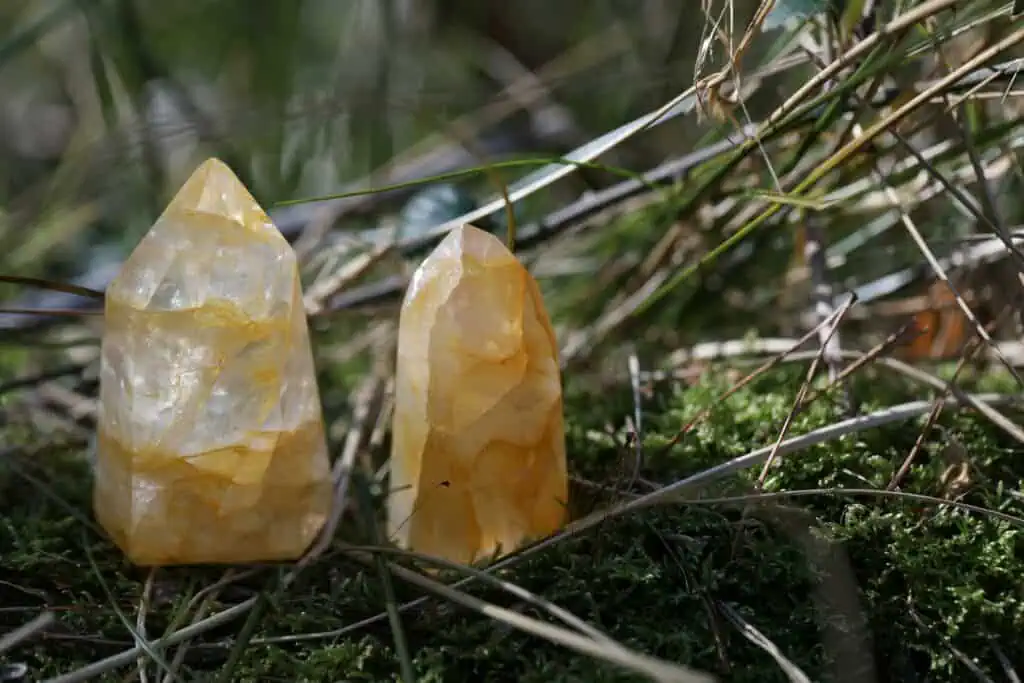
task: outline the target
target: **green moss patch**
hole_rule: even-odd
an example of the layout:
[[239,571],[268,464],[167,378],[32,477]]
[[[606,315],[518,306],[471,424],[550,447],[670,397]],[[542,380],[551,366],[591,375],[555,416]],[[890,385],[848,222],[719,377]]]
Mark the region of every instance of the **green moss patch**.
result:
[[[778,665],[730,624],[723,604],[768,638],[814,680],[831,680],[835,667],[874,664],[878,681],[964,681],[973,676],[961,659],[969,658],[996,680],[1004,679],[998,653],[1012,662],[1024,662],[1024,549],[1016,522],[922,500],[822,492],[749,507],[743,502],[665,505],[621,517],[522,561],[499,574],[573,612],[630,648],[717,674],[727,681],[786,681]],[[0,629],[18,626],[46,607],[57,612],[57,626],[8,653],[10,660],[28,663],[31,681],[62,674],[131,647],[133,639],[117,610],[134,626],[147,572],[126,565],[117,550],[89,527],[89,473],[78,446],[28,447],[47,437],[7,427],[2,436],[18,443],[0,461]],[[178,680],[213,680],[229,666],[233,681],[398,681],[399,665],[387,619],[332,635],[384,612],[385,594],[378,575],[333,549],[281,591],[282,567],[265,567],[226,586],[207,607],[212,614],[259,594],[267,596],[256,618],[232,620],[190,642]],[[804,369],[783,367],[722,401],[727,373],[717,370],[692,386],[657,386],[644,402],[644,456],[635,490],[641,492],[645,481],[665,484],[772,442],[789,410]],[[643,680],[437,600],[403,614],[404,628],[420,681],[519,681],[553,683]],[[941,498],[949,493],[950,452],[960,453],[962,502],[1020,516],[1020,484],[1024,471],[1019,447],[976,415],[947,409],[904,482],[902,490]],[[884,487],[916,440],[923,419],[854,434],[783,457],[767,476],[766,491]],[[576,512],[607,506],[623,495],[594,489],[592,484],[625,487],[633,478],[634,451],[624,446],[623,418],[633,410],[629,390],[596,392],[572,385],[567,392],[569,447],[578,481]],[[220,568],[173,568],[156,572],[145,624],[150,639],[187,624],[198,593],[224,575]],[[921,391],[883,374],[863,373],[852,388],[866,411],[921,396]],[[796,417],[790,434],[800,434],[844,418],[839,402],[826,395]],[[761,471],[757,467],[700,492],[706,498],[748,494]],[[468,590],[485,600],[545,618],[497,588],[477,586]],[[690,417],[712,405],[711,416],[667,452],[663,446]],[[837,650],[837,636],[860,628],[867,634],[864,652]],[[420,592],[395,580],[401,601],[419,597]],[[251,640],[232,654],[244,626],[251,628]],[[121,668],[98,679],[120,681],[129,670]],[[841,566],[854,584],[843,583]],[[176,649],[160,654],[170,662]]]

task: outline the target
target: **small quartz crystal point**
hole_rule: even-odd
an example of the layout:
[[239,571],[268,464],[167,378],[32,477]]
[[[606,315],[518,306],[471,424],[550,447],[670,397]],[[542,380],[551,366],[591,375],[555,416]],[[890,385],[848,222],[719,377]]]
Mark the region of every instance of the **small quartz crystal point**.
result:
[[465,564],[516,549],[526,541],[556,532],[565,522],[568,490],[560,374],[556,339],[535,280],[496,236],[469,225],[452,230],[417,270],[403,302],[399,326],[387,529],[392,540],[405,548]]
[[132,562],[142,566],[287,560],[299,557],[323,527],[333,498],[322,415],[295,253],[237,177],[222,162],[210,158],[193,173],[107,288],[101,356],[100,400],[93,506],[97,519]]

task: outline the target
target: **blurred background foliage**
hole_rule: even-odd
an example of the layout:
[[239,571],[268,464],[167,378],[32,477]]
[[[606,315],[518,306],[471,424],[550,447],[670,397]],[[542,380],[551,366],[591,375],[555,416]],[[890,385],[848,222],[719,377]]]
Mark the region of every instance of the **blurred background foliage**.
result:
[[[557,155],[656,106],[691,83],[702,21],[682,21],[679,3],[647,1],[639,12],[628,2],[565,2],[555,11],[545,2],[402,2],[306,0],[216,0],[172,4],[126,0],[4,1],[0,14],[4,34],[0,48],[0,200],[4,209],[0,243],[10,251],[8,265],[20,270],[53,273],[43,254],[66,269],[81,267],[82,247],[112,240],[133,244],[196,165],[211,154],[226,160],[263,203],[335,193],[464,116],[480,110],[525,75],[556,61],[557,73],[542,84],[517,87],[528,107],[505,107],[508,113],[461,142],[473,148],[477,165],[518,154]],[[662,143],[686,150],[700,137],[700,127],[681,121],[629,147],[627,161],[641,168],[660,161]],[[550,204],[579,191],[579,183],[569,183]],[[593,172],[591,182],[609,182]]]
[[[740,94],[726,92],[617,146],[587,167],[516,204],[517,220],[535,221],[591,192],[623,181],[613,168],[642,172],[765,119],[819,68],[792,29],[815,3],[782,3],[734,64],[730,61],[759,5],[755,0],[676,2],[542,2],[266,0],[207,0],[173,5],[137,0],[8,0],[0,11],[0,248],[6,273],[76,281],[100,289],[194,167],[211,154],[227,161],[290,236],[307,233],[302,252],[313,269],[360,230],[425,219],[473,206],[532,169],[527,166],[482,171],[450,181],[460,194],[439,214],[403,206],[416,188],[343,200],[343,210],[302,199],[414,180],[513,159],[551,160],[660,105],[727,66]],[[659,196],[668,203],[626,219],[569,240],[554,273],[586,275],[611,255],[635,267],[673,226],[694,242],[686,257],[671,249],[677,268],[732,234],[751,216],[753,190],[778,191],[778,169],[806,174],[827,157],[829,146],[843,141],[844,127],[804,138],[811,116],[779,138],[724,166],[713,158],[679,178],[682,185]],[[800,318],[807,272],[791,268],[799,257],[801,211],[787,211],[776,231],[749,240],[691,291],[677,290],[668,319],[689,315],[687,329],[734,335],[756,326],[764,333],[793,331],[773,318],[736,326],[736,313],[755,314],[771,303]],[[896,140],[884,138],[827,179],[826,188],[844,199],[813,212],[834,240],[851,238],[828,252],[841,285],[856,287],[920,262],[920,254],[893,217],[890,200],[871,179],[873,162],[898,171],[898,157],[913,161]],[[922,29],[897,42],[900,50],[864,63],[869,89],[883,103],[898,103],[1005,31],[1008,25],[998,3],[974,3]],[[963,206],[942,194],[913,198],[915,215],[939,253],[949,253],[972,228]],[[988,149],[998,142],[1015,149],[1020,97],[973,100],[958,110]],[[954,120],[936,103],[901,123],[903,139],[923,150],[960,143]],[[638,287],[606,268],[604,295],[594,296],[592,279],[544,279],[566,293],[567,313],[584,300],[597,307]],[[994,179],[998,209],[1008,225],[1020,224],[1021,173],[1003,171]],[[69,300],[5,285],[0,292],[23,306],[66,305]],[[945,159],[950,169],[972,170],[962,145]],[[700,340],[689,332],[658,341],[659,351]],[[923,172],[913,166],[893,179],[910,192]],[[754,306],[720,308],[726,289]],[[882,17],[914,6],[910,2],[883,4]],[[932,59],[929,41],[943,40],[940,59]],[[591,309],[571,323],[582,326],[597,314]],[[862,102],[841,106],[870,116]],[[571,265],[583,251],[597,259]]]
[[[422,248],[380,253],[381,234],[412,238],[493,198],[500,189],[677,98],[676,116],[628,138],[570,174],[515,203],[516,223],[558,229],[524,234],[520,255],[541,279],[567,359],[584,367],[621,366],[624,347],[635,348],[656,363],[682,346],[749,335],[800,335],[820,318],[811,297],[813,277],[803,254],[809,237],[820,246],[832,298],[853,290],[861,299],[845,326],[860,344],[872,344],[934,304],[932,277],[907,220],[940,258],[960,260],[954,279],[978,300],[984,324],[1012,290],[1013,271],[963,251],[1024,220],[1020,164],[1022,108],[1011,67],[1019,44],[998,54],[999,71],[979,69],[947,87],[822,175],[809,195],[783,196],[834,158],[835,151],[1014,28],[1007,1],[940,9],[906,30],[887,36],[811,94],[820,104],[777,118],[774,112],[829,61],[865,34],[858,14],[867,4],[781,2],[758,29],[758,0],[581,2],[413,0],[207,0],[176,4],[126,0],[9,0],[0,7],[0,264],[4,274],[72,282],[100,290],[194,168],[210,155],[227,161],[296,246],[303,263],[309,312],[330,315],[316,325],[333,343],[389,319]],[[0,282],[0,298],[11,308],[52,310],[93,306],[83,297]],[[660,173],[657,188],[640,185],[581,220],[560,220],[559,215],[675,164],[683,170]],[[0,327],[14,331],[60,326],[60,317],[0,314]],[[921,4],[892,0],[870,4],[881,23],[895,21]],[[476,223],[506,238],[506,213],[498,211]],[[321,201],[316,198],[398,185],[399,189]],[[760,125],[763,137],[753,144],[748,134]]]

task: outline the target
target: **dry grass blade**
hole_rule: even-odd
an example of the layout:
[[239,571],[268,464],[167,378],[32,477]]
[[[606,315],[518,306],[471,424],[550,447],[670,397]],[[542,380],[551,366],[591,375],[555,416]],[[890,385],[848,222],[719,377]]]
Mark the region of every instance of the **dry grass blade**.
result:
[[633,421],[630,432],[634,447],[635,459],[629,481],[626,488],[631,489],[640,475],[644,457],[643,444],[644,427],[643,422],[642,391],[640,379],[641,372],[639,359],[634,350],[630,352],[627,363],[634,408]]
[[4,282],[57,291],[100,300],[104,299],[104,293],[94,289],[68,283],[64,283],[31,277],[4,275],[0,275],[0,282]]
[[[479,208],[444,223],[429,231],[415,244],[426,243],[462,224],[474,222],[506,206],[509,202],[515,203],[563,178],[639,133],[694,110],[697,105],[698,86],[694,85],[677,95],[660,107],[595,139],[565,155],[560,163],[551,164],[532,173],[511,186],[506,196],[499,196],[490,200]],[[769,65],[764,70],[746,75],[746,82],[748,87],[763,77],[772,74],[778,65]],[[743,139],[743,135],[730,135],[733,146]]]
[[47,612],[42,613],[30,621],[0,637],[0,654],[3,654],[16,647],[21,643],[44,631],[48,628],[55,622],[56,618],[53,612]]
[[[920,331],[911,323],[906,324],[891,334],[885,339],[855,359],[852,363],[831,379],[825,387],[805,397],[805,403],[809,403],[817,398],[820,392],[826,392],[853,375],[856,372],[867,365],[880,359],[883,354],[891,350],[896,344],[916,337]],[[844,357],[843,349],[836,349],[835,353],[840,358]],[[792,355],[788,360],[793,360],[801,355],[797,353]]]
[[1007,678],[1007,683],[1021,683],[1021,679],[1001,646],[994,640],[991,641],[992,648],[996,655],[1001,667],[1002,667]]
[[[171,646],[179,644],[243,616],[253,608],[259,598],[252,597],[180,630],[166,637],[149,643],[150,648],[162,651]],[[48,679],[40,683],[82,683],[122,667],[131,665],[144,650],[141,644],[128,650],[91,663],[77,670]]]
[[[501,623],[583,654],[600,659],[636,673],[647,676],[660,683],[712,683],[715,679],[707,675],[636,652],[619,644],[607,640],[599,641],[484,601],[396,564],[388,563],[388,567],[393,575],[430,593]],[[356,556],[367,565],[373,565],[373,555],[368,553]]]
[[16,475],[33,487],[40,496],[51,501],[66,513],[68,517],[74,519],[86,528],[97,534],[102,534],[102,529],[80,510],[66,501],[46,482],[41,480],[34,474],[23,467],[18,461],[18,449],[11,447],[0,449],[0,461]]
[[[180,612],[184,616],[195,607],[195,611],[190,621],[191,626],[197,624],[204,620],[223,587],[233,580],[241,577],[229,568],[220,580],[208,586],[193,596]],[[179,645],[169,666],[169,670],[162,680],[163,683],[172,683],[173,678],[181,668],[188,653],[189,640],[186,640]],[[165,637],[178,628],[176,624],[172,624],[165,633]]]
[[[999,412],[993,405],[979,400],[976,396],[965,392],[954,384],[898,359],[886,357],[879,357],[872,359],[875,363],[940,392],[947,392],[964,407],[972,408],[991,422],[998,428],[1024,444],[1024,429],[1017,425],[1008,417]],[[838,379],[842,379],[851,370],[861,367],[863,363],[872,358],[870,352],[865,354],[845,348],[841,353],[843,358],[854,360],[856,362],[848,367]],[[801,362],[815,359],[817,352],[794,352],[787,357],[786,361]]]
[[693,87],[678,95],[661,107],[592,141],[563,157],[569,163],[557,163],[545,167],[514,184],[506,196],[500,196],[487,202],[480,208],[451,220],[431,230],[423,239],[435,238],[462,224],[474,222],[512,203],[516,202],[548,186],[578,169],[580,164],[589,162],[641,131],[692,110],[696,103]]
[[[772,358],[751,372],[719,397],[719,401],[723,400],[783,361],[789,355],[794,353],[838,317],[838,310],[822,320],[812,329],[799,339],[787,344],[788,340],[782,344],[786,347]],[[700,412],[681,428],[665,446],[662,450],[666,452],[677,444],[679,440],[710,414],[712,409],[708,408]]]
[[341,455],[337,458],[333,466],[332,477],[334,488],[334,500],[332,504],[331,515],[318,538],[297,564],[296,572],[316,561],[331,544],[340,519],[347,507],[350,482],[356,466],[356,458],[364,441],[368,436],[366,426],[375,405],[378,409],[387,383],[377,375],[370,375],[354,396],[353,423],[346,435]]
[[[917,455],[923,447],[928,436],[942,411],[944,405],[941,399],[935,401],[935,405],[929,414],[910,452],[889,481],[886,488],[890,490],[895,490],[908,472]],[[971,343],[959,361],[947,386],[953,387],[963,369],[973,357],[980,346],[976,341]],[[948,389],[941,394],[942,399],[950,394],[952,390]]]
[[[844,306],[836,312],[835,316],[828,316],[823,319],[823,329],[825,333],[818,352],[807,371],[805,379],[784,422],[771,451],[763,466],[762,471],[756,483],[758,488],[762,488],[767,477],[768,473],[776,458],[778,449],[785,438],[797,413],[805,404],[807,393],[816,373],[819,362],[824,358],[833,335],[837,332],[839,324],[843,316],[855,302],[855,297],[850,297]],[[831,318],[835,322],[828,322]],[[833,379],[833,383],[839,380]]]
[[421,562],[466,574],[503,590],[521,600],[549,613],[553,617],[560,620],[568,626],[577,630],[583,635],[596,641],[614,643],[614,640],[604,633],[563,608],[517,585],[492,575],[486,571],[416,552],[396,548],[349,546],[344,549],[349,552],[393,554],[414,559]]
[[[980,53],[881,119],[820,163],[815,165],[812,171],[792,189],[791,196],[802,196],[828,175],[840,167],[870,142],[898,124],[930,101],[948,90],[952,85],[1004,52],[1024,41],[1024,28],[1013,33]],[[645,312],[681,283],[708,266],[763,226],[783,208],[781,204],[770,203],[752,220],[747,222],[696,263],[684,268],[671,278],[638,307],[636,313]],[[937,0],[926,3],[894,20],[893,24],[906,28],[916,22],[905,23],[909,17],[928,8],[937,12],[953,4],[950,0]],[[821,79],[820,85],[826,82],[823,76],[839,63],[841,58],[819,73],[811,82]],[[770,118],[769,122],[775,121],[792,101],[799,102],[795,95]],[[858,43],[845,57],[856,52],[880,33]],[[976,323],[976,319],[964,305],[965,313]],[[922,19],[930,13],[924,13]]]
[[[948,638],[942,634],[936,633],[946,646],[950,652],[976,679],[980,683],[996,683],[976,662],[949,642]],[[918,623],[923,629],[934,632],[936,631],[929,627],[917,610],[912,605],[908,604],[909,612],[912,619]],[[909,596],[907,601],[910,602]]]
[[[701,488],[742,470],[764,463],[775,446],[766,446],[646,494],[638,495],[611,509],[594,513],[571,523],[559,533],[525,548],[491,565],[486,571],[492,572],[512,566],[523,558],[546,550],[568,539],[596,528],[611,519],[656,505],[701,502],[684,494],[688,491]],[[785,440],[777,449],[777,455],[786,455],[857,432],[911,419],[927,414],[932,406],[932,401],[913,401],[876,412],[852,418]],[[378,615],[340,629],[315,634],[315,639],[339,638],[381,621],[387,615]],[[1000,394],[970,395],[970,400],[987,404],[1017,404],[1024,401],[1024,396],[1008,396]],[[425,605],[427,598],[418,598],[399,607],[400,612]],[[769,498],[796,494],[785,492],[754,494],[754,497]],[[975,509],[983,513],[1003,518],[1015,518],[993,510]],[[468,577],[453,584],[451,588],[459,588],[473,581],[475,577]],[[883,495],[887,493],[913,497],[908,494],[878,490],[869,490],[872,494]],[[974,507],[955,501],[937,501],[969,509]],[[930,496],[918,496],[923,500],[936,501]],[[747,500],[749,496],[729,500]],[[954,399],[947,399],[946,403],[953,404]]]
[[342,267],[311,284],[304,297],[304,303],[308,315],[312,316],[320,314],[324,311],[325,303],[340,292],[351,282],[388,256],[392,250],[392,245],[386,245],[367,253],[358,255]]
[[[171,670],[160,651],[147,641],[144,633],[140,633],[120,608],[109,586],[104,578],[95,561],[85,533],[83,531],[83,548],[90,566],[117,617],[127,631],[132,635],[133,639],[138,645],[139,651],[137,656],[141,658],[145,655],[167,675],[172,677],[172,680],[177,680]],[[140,672],[145,670],[140,667]]]
[[994,509],[973,505],[956,500],[951,500],[928,495],[874,488],[856,488],[843,487],[839,488],[799,489],[775,492],[765,492],[726,497],[698,498],[688,498],[683,501],[688,505],[700,505],[705,506],[744,503],[754,500],[777,500],[817,496],[849,496],[886,498],[925,503],[932,505],[956,508],[984,517],[988,517],[1005,522],[1015,527],[1024,529],[1024,518],[1008,514]]
[[[834,311],[832,305],[833,291],[828,270],[825,230],[817,216],[807,220],[804,228],[805,234],[804,258],[810,268],[812,285],[812,301],[815,313],[820,320],[828,319]],[[838,374],[842,371],[839,353],[842,347],[841,336],[837,328],[839,320],[835,321],[819,332],[819,342],[824,349],[823,357],[828,366],[830,381],[835,381]]]
[[[1019,376],[1013,366],[1002,354],[985,328],[949,279],[947,273],[925,241],[921,233],[905,208],[899,196],[878,168],[876,163],[873,174],[892,206],[900,211],[900,220],[936,275],[949,289],[957,304],[974,327],[981,338],[990,346],[1013,376],[1024,386],[1024,381]],[[854,130],[859,138],[867,135],[859,125],[855,125]],[[984,174],[977,176],[980,183],[984,184]],[[1024,32],[1018,36],[1024,40]],[[1010,245],[1009,236],[1005,241]]]
[[103,310],[99,308],[85,309],[80,309],[44,308],[40,309],[28,308],[8,308],[0,307],[0,314],[13,315],[42,316],[67,317],[72,318],[86,316],[99,316],[103,315]]
[[[926,415],[932,408],[932,401],[913,401],[876,412],[844,420],[823,428],[783,441],[776,450],[775,446],[763,447],[624,503],[606,511],[602,511],[571,523],[560,533],[529,547],[521,553],[495,565],[496,568],[514,562],[517,557],[534,553],[551,546],[567,537],[576,535],[596,527],[609,520],[651,506],[681,500],[684,492],[702,487],[728,476],[740,470],[763,464],[774,449],[780,455],[785,455],[853,433]],[[1008,396],[999,394],[974,395],[975,400],[985,403],[1017,403],[1024,399],[1022,395]],[[946,403],[953,404],[955,399],[947,399]]]
[[797,666],[782,654],[778,646],[740,616],[737,612],[724,602],[716,601],[716,607],[740,632],[743,637],[770,655],[777,663],[792,683],[811,683],[811,679]]
[[[0,270],[0,285],[19,296],[0,312],[6,344],[0,362],[0,547],[16,574],[0,586],[0,623],[12,629],[51,609],[63,628],[25,642],[24,627],[0,637],[0,658],[18,659],[18,677],[60,683],[94,680],[467,680],[498,677],[579,680],[842,679],[967,679],[1015,681],[1024,616],[1014,611],[1013,577],[1024,571],[1009,551],[1024,525],[1014,449],[1024,443],[1024,392],[1006,379],[1024,366],[1020,319],[1021,298],[1000,288],[1013,263],[1024,118],[1016,98],[1024,34],[1011,0],[862,2],[875,24],[854,26],[855,7],[769,27],[766,15],[791,0],[705,0],[691,8],[655,2],[627,12],[594,6],[582,22],[554,9],[541,18],[496,5],[484,13],[370,3],[336,16],[333,3],[300,2],[253,10],[241,30],[217,2],[203,10],[223,44],[192,36],[191,14],[124,3],[70,3],[64,40],[30,45],[5,73],[15,90],[0,108],[10,172],[0,176]],[[102,287],[189,168],[212,152],[236,170],[296,251],[316,362],[316,381],[333,462],[336,506],[302,559],[230,573],[210,567],[174,567],[148,578],[97,528],[83,481],[96,454],[97,349],[69,348],[101,330]],[[572,520],[549,537],[469,568],[392,546],[374,530],[385,510],[398,303],[424,248],[452,226],[485,217],[480,226],[509,241],[541,287],[562,362],[562,400]],[[884,490],[909,450],[913,467],[899,491]],[[918,628],[900,599],[912,594],[932,624]],[[0,16],[29,26],[41,0]],[[961,292],[938,304],[931,293],[951,279]],[[975,326],[988,342],[960,355]],[[416,218],[413,195],[437,201]],[[832,552],[847,564],[848,578],[823,557]],[[188,278],[192,263],[179,257],[170,268]],[[76,537],[89,528],[88,566]],[[909,343],[910,317],[926,352]],[[135,416],[147,399],[127,393]],[[753,488],[775,492],[712,498]]]
[[[139,601],[136,619],[135,628],[139,638],[145,641],[148,637],[146,618],[150,608],[154,578],[156,574],[157,569],[150,569],[147,575]],[[148,662],[141,655],[137,661],[136,670],[140,683],[148,683]],[[174,681],[175,675],[169,664],[165,676]]]
[[926,19],[956,6],[958,0],[929,0],[897,16],[887,25],[881,27],[874,33],[855,44],[811,78],[786,100],[771,116],[765,124],[766,129],[781,120],[803,102],[816,90],[825,86],[844,69],[848,67],[861,57],[869,53],[892,35],[900,33]]

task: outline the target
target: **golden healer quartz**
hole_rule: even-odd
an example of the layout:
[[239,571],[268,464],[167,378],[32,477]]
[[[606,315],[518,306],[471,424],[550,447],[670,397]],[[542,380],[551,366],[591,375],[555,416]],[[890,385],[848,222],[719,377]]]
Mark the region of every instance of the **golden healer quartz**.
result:
[[388,521],[391,540],[413,550],[463,563],[514,550],[528,540],[551,534],[564,524],[568,491],[560,374],[555,337],[536,282],[498,238],[470,225],[452,230],[415,272],[401,308],[397,357]]
[[142,566],[287,560],[300,556],[323,526],[331,506],[332,488],[323,422],[295,252],[228,166],[212,158],[197,168],[131,255],[106,291],[101,360],[100,401],[93,504],[97,519],[131,561]]

